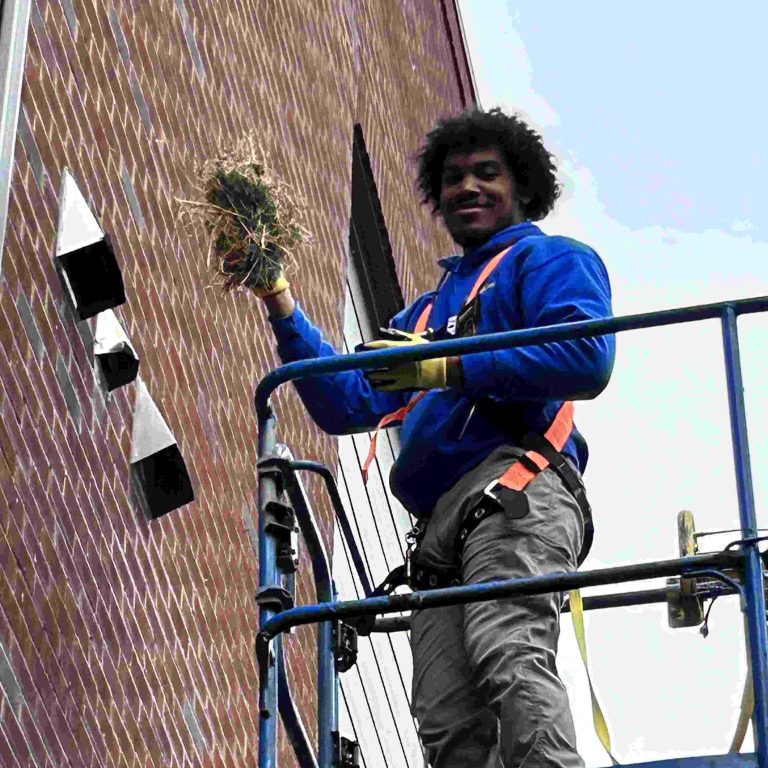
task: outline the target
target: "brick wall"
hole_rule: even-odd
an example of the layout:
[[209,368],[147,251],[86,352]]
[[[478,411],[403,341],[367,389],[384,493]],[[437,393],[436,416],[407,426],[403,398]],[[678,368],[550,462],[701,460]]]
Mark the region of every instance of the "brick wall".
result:
[[[33,5],[0,292],[0,760],[2,766],[255,766],[258,680],[252,645],[257,625],[253,597],[257,584],[254,383],[277,363],[264,313],[251,296],[220,294],[205,263],[204,233],[188,234],[177,227],[175,198],[191,196],[196,164],[254,129],[274,165],[306,199],[315,244],[300,251],[296,291],[303,305],[334,341],[340,341],[350,186],[352,125],[363,126],[404,293],[409,298],[433,285],[436,259],[451,247],[428,213],[417,208],[410,157],[437,115],[459,109],[472,94],[451,0],[260,0],[212,3],[199,0],[40,0]],[[107,396],[93,370],[93,320],[78,322],[65,302],[53,262],[60,183],[67,166],[112,238],[126,285],[127,303],[117,310],[141,359],[140,374],[177,439],[195,487],[196,501],[152,523],[143,516],[131,485],[129,466],[134,383]],[[277,397],[281,438],[298,454],[335,465],[335,443],[309,423],[293,392],[286,386]],[[297,696],[312,727],[315,671],[313,631],[306,628],[288,640],[288,659]],[[332,522],[320,487],[310,483],[310,493],[329,546]],[[313,600],[311,584],[300,577],[297,601]],[[291,765],[291,750],[283,743],[284,765]]]

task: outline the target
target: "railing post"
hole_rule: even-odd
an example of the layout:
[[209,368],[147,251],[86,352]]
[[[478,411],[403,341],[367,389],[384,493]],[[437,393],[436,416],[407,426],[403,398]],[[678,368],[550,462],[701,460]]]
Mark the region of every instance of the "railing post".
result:
[[[318,627],[318,758],[319,768],[331,768],[333,764],[333,733],[338,730],[338,720],[337,687],[339,683],[333,644],[333,621],[324,621]],[[335,593],[332,599],[336,599]]]
[[[260,663],[258,768],[277,768],[278,730],[278,712],[277,647],[256,647]],[[266,530],[266,504],[277,499],[277,484],[274,475],[262,474],[259,478],[259,519],[258,523],[259,541],[259,578],[260,588],[279,586],[277,563],[277,548],[274,536]],[[271,407],[267,406],[266,412],[259,412],[258,454],[260,458],[272,455],[276,447],[276,426],[275,417]],[[260,628],[277,613],[264,603],[260,608],[259,618]],[[270,645],[282,643],[282,637],[276,637]]]
[[[755,707],[753,717],[753,729],[759,768],[768,768],[768,634],[766,624],[766,606],[763,579],[763,568],[757,541],[742,546],[745,560],[744,586],[747,639],[754,691]],[[757,538],[757,530],[748,441],[746,415],[740,360],[736,312],[733,306],[725,307],[721,316],[732,439],[737,485],[738,502],[743,538]]]
[[[339,685],[334,648],[334,621],[329,620],[319,623],[317,638],[318,666],[317,679],[318,688],[317,705],[317,755],[305,755],[311,749],[304,726],[297,712],[292,698],[290,682],[285,677],[285,664],[278,663],[277,669],[280,710],[289,737],[302,767],[332,768],[334,760],[334,734],[338,729],[338,689]],[[303,487],[296,474],[296,470],[303,467],[304,462],[296,462],[288,448],[275,442],[271,450],[271,459],[260,455],[261,477],[280,477],[282,490],[289,498],[311,560],[317,598],[321,602],[337,601],[337,594],[332,580],[330,561]],[[276,649],[279,662],[281,649]],[[265,497],[262,501],[266,503],[272,499]]]

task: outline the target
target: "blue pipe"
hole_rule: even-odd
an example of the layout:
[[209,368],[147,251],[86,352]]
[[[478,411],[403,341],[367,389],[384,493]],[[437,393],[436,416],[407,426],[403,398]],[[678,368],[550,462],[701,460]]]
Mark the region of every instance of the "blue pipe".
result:
[[333,619],[341,619],[376,614],[486,601],[517,595],[532,595],[568,591],[572,589],[684,574],[692,576],[702,570],[738,568],[743,562],[742,554],[734,552],[721,552],[709,554],[580,572],[557,573],[538,576],[494,581],[469,585],[350,601],[330,602],[323,604],[300,606],[283,612],[261,625],[262,636],[271,638],[291,627]]
[[[277,768],[278,728],[278,694],[276,662],[280,655],[282,638],[277,638],[271,645],[271,651],[267,648],[262,650],[262,662],[260,666],[259,717],[259,768]],[[276,542],[273,536],[267,533],[264,511],[268,503],[277,499],[277,491],[274,477],[264,475],[259,478],[259,579],[261,587],[280,585],[277,563],[277,553]],[[259,440],[258,451],[260,457],[273,454],[276,443],[276,420],[271,408],[267,408],[259,422]],[[262,627],[275,616],[275,612],[265,605],[260,608],[260,626]]]
[[[650,604],[667,603],[669,599],[667,588],[654,589],[624,592],[614,594],[583,596],[583,607],[584,611],[609,609]],[[375,624],[371,629],[371,633],[385,633],[411,630],[411,619],[410,615],[396,617],[376,619]],[[713,584],[715,585],[697,586],[696,595],[701,601],[727,595],[741,594],[741,587],[735,590],[731,587],[723,584]],[[570,612],[569,600],[561,608],[562,613]]]
[[411,361],[510,348],[605,335],[629,330],[710,319],[720,318],[724,310],[730,309],[737,315],[768,311],[768,297],[757,298],[710,304],[618,317],[576,322],[508,332],[434,342],[405,348],[381,350],[305,360],[285,364],[267,374],[258,384],[255,395],[256,407],[260,422],[270,410],[269,397],[272,391],[287,381],[310,376],[355,369],[369,370]]
[[[753,728],[759,768],[768,768],[768,634],[766,626],[766,605],[763,580],[763,568],[757,541],[743,544],[745,583],[744,587],[748,650],[751,666],[755,704],[753,719]],[[742,534],[745,539],[757,537],[757,524],[754,503],[742,375],[741,371],[736,314],[732,307],[726,307],[722,314],[722,327],[733,449],[736,474],[738,500]]]
[[332,768],[333,762],[333,732],[338,730],[337,719],[337,698],[336,694],[337,676],[333,643],[333,621],[323,621],[318,628],[318,760],[319,768]]
[[324,481],[344,537],[346,541],[362,587],[365,595],[369,596],[373,591],[366,572],[363,560],[345,510],[343,506],[336,482],[330,470],[322,463],[306,460],[293,460],[290,465],[293,470],[307,470],[320,475]]
[[282,647],[277,655],[278,698],[280,714],[299,764],[303,768],[319,768],[318,763],[312,748],[309,736],[307,733],[292,694],[286,669]]
[[[317,646],[318,650],[318,692],[317,711],[318,733],[318,768],[331,768],[333,760],[333,750],[332,733],[338,729],[338,701],[336,663],[333,647],[333,635],[334,621],[323,621],[318,628]],[[333,602],[337,598],[333,584],[328,555],[305,495],[293,472],[289,471],[283,474],[285,486],[297,518],[312,563],[318,602]],[[294,462],[289,460],[286,467],[290,467]]]

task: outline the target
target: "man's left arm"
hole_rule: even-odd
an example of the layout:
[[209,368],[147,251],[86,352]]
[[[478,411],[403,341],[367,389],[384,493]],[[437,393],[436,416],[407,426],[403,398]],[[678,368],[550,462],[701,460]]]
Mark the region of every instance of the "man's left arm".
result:
[[[499,401],[569,399],[588,399],[597,396],[606,386],[611,374],[615,352],[615,342],[612,335],[608,335],[462,356],[460,360],[448,359],[448,382],[474,397],[487,397]],[[520,276],[514,281],[506,270],[498,275],[499,301],[507,294],[513,302],[519,297],[523,327],[530,328],[603,318],[612,316],[610,285],[606,269],[597,255],[587,247],[575,248],[544,257],[529,257]]]

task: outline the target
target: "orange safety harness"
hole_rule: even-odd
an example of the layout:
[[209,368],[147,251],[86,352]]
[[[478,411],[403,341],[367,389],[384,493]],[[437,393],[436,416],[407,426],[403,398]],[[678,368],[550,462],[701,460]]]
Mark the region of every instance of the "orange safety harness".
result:
[[578,505],[584,521],[584,538],[578,558],[579,565],[583,561],[591,546],[593,535],[593,528],[591,511],[582,482],[578,474],[569,464],[561,452],[573,429],[574,404],[570,401],[563,403],[550,427],[544,435],[529,433],[521,439],[522,447],[527,450],[499,477],[493,480],[484,488],[482,497],[461,523],[454,544],[456,555],[456,568],[443,571],[438,571],[418,565],[418,547],[426,529],[426,521],[418,521],[413,531],[406,537],[410,544],[404,575],[410,585],[415,589],[451,586],[460,583],[460,564],[464,545],[471,532],[487,517],[505,509],[505,503],[514,503],[515,495],[520,494],[538,474],[549,467],[557,474]]
[[[542,471],[550,467],[560,478],[578,504],[585,521],[585,536],[579,562],[583,561],[591,545],[593,534],[591,510],[580,478],[561,453],[573,430],[574,403],[568,400],[562,404],[550,426],[544,434],[529,433],[519,439],[526,450],[503,474],[484,487],[483,500],[464,521],[457,534],[455,549],[459,562],[466,538],[483,519],[503,508],[502,496],[509,492],[520,493]],[[417,521],[415,528],[405,537],[409,546],[405,564],[393,570],[373,594],[387,594],[401,584],[408,583],[413,589],[442,587],[460,583],[460,576],[457,569],[439,572],[418,566],[417,550],[426,528],[427,518]],[[367,481],[369,467],[375,457],[379,431],[395,422],[402,422],[426,394],[426,390],[414,395],[406,405],[382,418],[376,427],[367,457],[362,468],[364,483]],[[511,245],[491,259],[481,271],[463,305],[462,313],[472,304],[495,269],[510,250]],[[434,303],[433,298],[421,312],[413,330],[415,334],[433,334],[428,325]]]
[[[382,429],[396,422],[403,423],[405,419],[426,394],[430,390],[425,390],[414,395],[406,405],[382,418],[377,425],[372,437],[368,453],[361,470],[364,484],[367,484],[369,468],[376,455],[378,435]],[[464,309],[470,305],[476,298],[485,283],[501,261],[513,247],[509,246],[494,257],[488,262],[478,276],[463,305]],[[425,306],[419,316],[412,332],[417,335],[428,333],[428,324],[434,304],[434,297]]]
[[[532,481],[539,472],[545,469],[550,465],[550,460],[537,451],[530,449],[517,461],[497,480],[487,488],[485,492],[491,492],[493,486],[497,484],[516,491],[521,491]],[[558,452],[562,451],[573,430],[574,403],[566,400],[561,407],[551,425],[544,435],[544,439]]]

